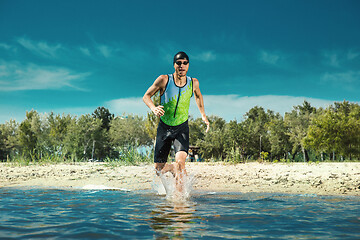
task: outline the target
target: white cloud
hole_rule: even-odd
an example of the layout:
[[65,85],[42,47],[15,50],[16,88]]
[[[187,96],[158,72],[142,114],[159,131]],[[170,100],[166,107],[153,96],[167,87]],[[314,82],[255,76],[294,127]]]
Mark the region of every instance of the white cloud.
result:
[[353,83],[358,82],[360,81],[360,71],[355,72],[353,71],[347,71],[349,72],[333,73],[325,73],[323,76],[323,80],[335,83],[345,84],[349,84]]
[[360,53],[358,52],[352,51],[354,50],[349,50],[346,57],[348,60],[353,60],[360,56]]
[[275,65],[277,64],[280,59],[281,58],[279,54],[267,52],[268,51],[261,51],[260,54],[260,60],[268,64]]
[[16,51],[16,48],[12,46],[5,43],[0,43],[0,48],[7,50],[11,50]]
[[19,38],[18,37],[17,42],[26,49],[35,54],[43,57],[50,58],[57,58],[57,54],[59,50],[64,49],[62,45],[61,44],[51,45],[44,41],[33,41],[29,39],[22,37],[24,38]]
[[91,74],[89,73],[77,73],[66,68],[59,67],[45,66],[41,66],[34,64],[28,64],[24,65],[17,62],[11,62],[11,63],[0,60],[0,67],[1,71],[0,78],[0,91],[8,91],[31,90],[55,89],[59,89],[67,87],[78,90],[84,90],[75,85],[73,83],[81,80]]
[[358,91],[358,87],[360,80],[360,71],[346,71],[348,72],[331,73],[327,73],[323,74],[322,79],[322,81],[326,84],[331,84],[335,87],[339,88],[340,89],[344,89],[350,92],[353,92]]
[[343,49],[345,50],[327,50],[323,51],[323,62],[326,65],[337,68],[341,67],[345,67],[349,64],[348,63],[353,61],[359,57],[360,56],[360,52],[356,51],[352,49],[347,50]]
[[134,97],[132,98],[122,98],[109,101],[105,103],[105,106],[109,108],[110,112],[111,112],[117,115],[130,114],[143,115],[145,116],[148,111],[150,111],[148,107],[146,106],[141,97]]
[[12,47],[11,46],[7,44],[3,43],[0,43],[0,48],[2,48],[8,50]]
[[101,55],[105,57],[105,58],[109,58],[111,55],[112,51],[110,47],[106,45],[105,45],[101,44],[103,45],[98,45],[97,47]]
[[79,47],[80,52],[83,54],[87,56],[91,56],[90,51],[88,48],[83,47]]
[[326,52],[324,53],[325,63],[332,67],[339,67],[340,65],[340,61],[338,53],[332,52]]
[[[110,44],[96,43],[91,47],[94,48],[94,53],[103,58],[108,59],[113,63],[117,64],[119,62],[123,63],[134,62],[138,63],[143,61],[147,59],[148,60],[152,58],[151,54],[149,54],[148,49],[122,42],[116,42],[118,43]],[[87,49],[83,48],[81,51],[86,55],[91,55],[87,53]]]
[[[292,110],[294,106],[301,105],[305,100],[311,103],[312,106],[317,107],[326,107],[334,103],[334,101],[320,99],[301,97],[268,95],[264,96],[242,97],[238,95],[204,95],[205,108],[207,115],[216,115],[221,117],[228,121],[236,119],[240,121],[242,120],[245,113],[255,106],[262,106],[265,110],[269,109],[279,113],[282,115]],[[150,111],[147,106],[143,103],[142,98],[125,98],[109,101],[105,104],[113,114],[120,115],[125,113],[129,114],[130,113],[144,116]],[[193,98],[190,107],[190,114],[196,118],[201,116]]]
[[198,61],[208,62],[216,60],[216,56],[214,52],[213,54],[213,51],[205,51],[200,53],[199,53],[192,56],[192,58]]

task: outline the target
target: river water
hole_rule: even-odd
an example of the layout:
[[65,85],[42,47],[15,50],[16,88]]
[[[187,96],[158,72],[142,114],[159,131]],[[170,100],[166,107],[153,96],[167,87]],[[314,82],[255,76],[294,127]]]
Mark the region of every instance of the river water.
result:
[[157,239],[240,239],[248,238],[257,239],[360,239],[360,197],[343,197],[307,195],[297,195],[258,193],[222,193],[193,191],[187,200],[180,201],[174,201],[151,190],[145,191],[133,191],[100,189],[74,189],[10,188],[0,188],[0,238],[5,239]]

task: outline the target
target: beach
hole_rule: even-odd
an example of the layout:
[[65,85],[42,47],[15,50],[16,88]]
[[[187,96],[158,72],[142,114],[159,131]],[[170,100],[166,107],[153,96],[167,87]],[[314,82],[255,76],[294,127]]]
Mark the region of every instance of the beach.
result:
[[[314,163],[261,163],[255,162],[236,164],[217,162],[187,162],[186,166],[188,175],[194,177],[193,189],[201,191],[228,192],[241,192],[245,193],[252,192],[282,193],[293,194],[337,195],[360,196],[360,162]],[[111,166],[104,163],[88,163],[58,164],[19,166],[9,163],[0,163],[0,187],[30,187],[53,188],[69,188],[80,189],[86,186],[105,186],[111,188],[119,188],[129,190],[145,190],[152,189],[152,184],[157,178],[152,164],[137,166]]]

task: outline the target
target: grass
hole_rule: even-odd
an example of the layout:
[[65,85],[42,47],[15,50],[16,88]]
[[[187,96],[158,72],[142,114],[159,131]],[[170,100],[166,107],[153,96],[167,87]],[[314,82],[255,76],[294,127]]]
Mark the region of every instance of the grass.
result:
[[[6,162],[12,165],[17,166],[41,165],[60,164],[73,164],[77,162],[87,162],[89,159],[78,159],[74,156],[66,156],[62,154],[38,153],[34,152],[26,155],[15,154],[12,156],[7,158]],[[149,164],[153,163],[153,154],[154,154],[152,150],[147,150],[144,152],[139,152],[137,147],[123,147],[118,150],[119,154],[118,158],[107,158],[102,161],[107,165],[111,167],[126,166],[136,166],[145,164]],[[242,158],[238,149],[233,149],[225,160],[219,159],[205,159],[204,162],[224,162],[234,164],[256,161],[256,159],[244,159]],[[302,158],[294,159],[296,160],[286,159],[274,159],[270,160],[268,156],[264,156],[265,162],[280,163],[286,163],[303,162]],[[308,163],[337,162],[360,162],[360,159],[343,159],[345,160],[337,159],[334,161],[327,159],[323,161],[319,161],[319,159],[315,158],[309,161]]]
[[109,166],[113,167],[120,166],[133,166],[140,165],[146,163],[152,163],[153,156],[153,152],[149,151],[145,153],[140,153],[136,148],[132,147],[127,147],[129,148],[122,148],[120,152],[120,156],[119,159],[108,159],[110,158],[105,159],[105,163]]

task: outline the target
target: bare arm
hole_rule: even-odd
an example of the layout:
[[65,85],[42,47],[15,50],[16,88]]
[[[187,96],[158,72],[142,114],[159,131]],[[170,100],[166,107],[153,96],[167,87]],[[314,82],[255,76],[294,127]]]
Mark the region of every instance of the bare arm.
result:
[[163,92],[167,82],[167,78],[166,75],[160,75],[149,88],[144,95],[143,98],[144,103],[149,107],[154,114],[160,117],[164,115],[164,113],[163,106],[159,105],[160,106],[155,106],[151,98],[156,92],[160,90],[162,93],[162,90]]
[[195,78],[193,78],[193,90],[196,102],[202,117],[202,119],[205,123],[207,126],[206,132],[208,132],[210,127],[210,124],[205,113],[204,102],[203,97],[200,90],[199,85],[199,81]]

